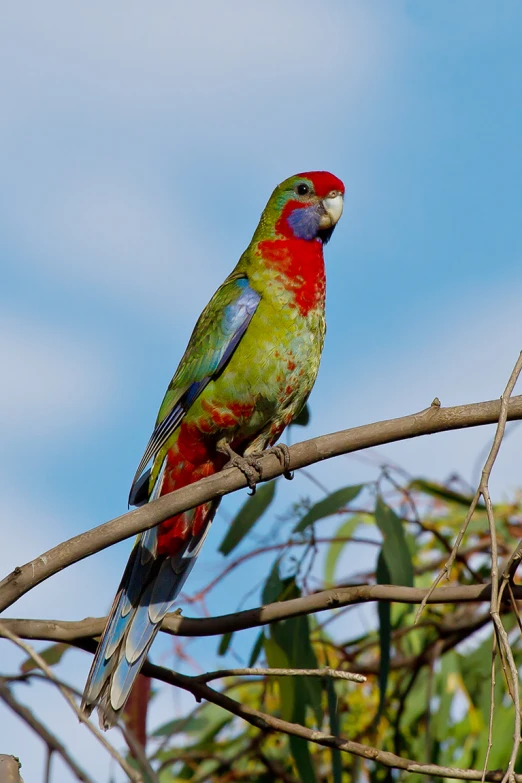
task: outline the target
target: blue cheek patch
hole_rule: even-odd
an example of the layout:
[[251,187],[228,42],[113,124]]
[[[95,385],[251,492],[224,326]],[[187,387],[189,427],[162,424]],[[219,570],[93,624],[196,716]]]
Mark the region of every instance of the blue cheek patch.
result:
[[294,235],[297,239],[312,240],[317,236],[321,217],[320,211],[317,205],[307,207],[297,208],[292,211],[287,219]]

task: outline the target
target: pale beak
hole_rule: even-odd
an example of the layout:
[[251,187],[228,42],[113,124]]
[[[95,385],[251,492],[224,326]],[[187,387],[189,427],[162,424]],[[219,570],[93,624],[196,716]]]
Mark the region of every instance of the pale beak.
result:
[[343,208],[343,195],[338,191],[332,191],[327,197],[322,200],[322,204],[324,208],[325,212],[321,217],[319,225],[321,229],[327,229],[336,225],[342,214]]

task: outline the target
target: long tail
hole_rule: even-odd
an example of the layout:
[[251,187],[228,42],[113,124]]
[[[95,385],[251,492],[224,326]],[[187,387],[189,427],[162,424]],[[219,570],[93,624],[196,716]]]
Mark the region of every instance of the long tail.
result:
[[[189,525],[191,531],[175,554],[158,554],[158,528],[151,529],[140,535],[133,549],[116,595],[87,680],[82,701],[82,708],[88,716],[97,704],[101,728],[108,729],[116,723],[162,621],[179,594],[195,562],[215,514],[219,501],[215,501],[179,516],[179,522],[186,531]],[[194,515],[198,515],[198,525],[192,525]]]

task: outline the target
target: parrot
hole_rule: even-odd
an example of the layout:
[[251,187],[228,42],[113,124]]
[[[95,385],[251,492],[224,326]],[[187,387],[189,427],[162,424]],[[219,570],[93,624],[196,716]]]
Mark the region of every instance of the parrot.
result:
[[[288,473],[289,461],[288,447],[276,444],[282,433],[304,407],[317,377],[325,335],[325,302],[326,284],[323,246],[328,242],[343,211],[345,188],[342,181],[326,170],[296,174],[275,187],[248,247],[201,314],[160,407],[155,426],[132,483],[128,505],[139,506],[232,465],[241,468],[253,492],[260,475],[257,459],[265,450],[274,449]],[[165,615],[173,606],[198,556],[219,504],[217,498],[186,512],[180,513],[139,535],[132,550],[89,673],[82,700],[82,710],[87,716],[97,707],[101,727],[106,730],[116,723]]]

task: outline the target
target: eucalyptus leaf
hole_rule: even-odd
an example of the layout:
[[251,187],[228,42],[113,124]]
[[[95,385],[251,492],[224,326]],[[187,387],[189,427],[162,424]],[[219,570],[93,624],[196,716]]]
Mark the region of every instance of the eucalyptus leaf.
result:
[[408,488],[411,490],[415,490],[448,502],[453,502],[468,508],[473,500],[473,496],[463,494],[455,491],[441,484],[422,479],[416,479],[411,481]]
[[[333,736],[339,736],[341,733],[339,716],[337,706],[337,696],[334,683],[331,678],[326,678],[326,686],[328,709],[329,724],[330,732]],[[332,768],[332,783],[342,783],[342,760],[340,750],[336,748],[331,748]]]
[[283,590],[283,583],[280,577],[279,568],[280,558],[277,558],[274,563],[265,583],[262,593],[262,600],[263,604],[268,604],[277,601]]
[[317,780],[310,751],[310,746],[308,742],[302,738],[290,735],[289,740],[290,749],[296,765],[299,775],[299,779],[300,783],[316,783]]
[[397,515],[379,496],[376,503],[375,516],[376,523],[382,533],[383,539],[382,553],[390,575],[390,583],[398,585],[413,586],[414,578],[413,566],[411,556],[404,532],[403,524]]
[[[56,643],[45,648],[40,654],[46,663],[51,666],[59,663],[63,656],[72,647],[68,644],[64,643]],[[28,658],[22,663],[20,668],[23,673],[29,672],[35,669],[40,669],[39,665],[31,658]]]
[[[343,549],[350,543],[346,541],[333,540],[328,550],[325,559],[325,582],[328,584],[334,583],[335,571],[338,561]],[[335,534],[335,538],[348,538],[352,536],[357,528],[361,523],[361,516],[352,516],[346,520],[340,525]]]
[[[376,719],[376,723],[382,714],[385,704],[386,692],[390,669],[391,653],[391,607],[389,602],[379,601],[378,606],[379,628],[380,666],[379,667],[379,705]],[[389,584],[392,580],[383,551],[381,548],[377,562],[376,575],[378,584]]]
[[343,508],[360,493],[364,485],[354,485],[345,487],[335,491],[320,501],[313,505],[293,529],[293,533],[302,532],[313,523],[323,518],[331,515]]
[[222,637],[218,649],[218,656],[224,656],[228,650],[233,636],[233,632],[226,632]]
[[231,524],[218,550],[224,555],[228,555],[243,539],[250,531],[272,502],[275,495],[276,481],[271,481],[260,486],[256,493],[248,498],[238,512]]
[[263,648],[264,636],[264,632],[265,631],[261,630],[258,635],[251,652],[248,664],[248,668],[253,667],[257,661],[261,652]]

